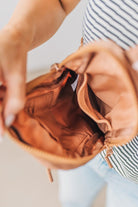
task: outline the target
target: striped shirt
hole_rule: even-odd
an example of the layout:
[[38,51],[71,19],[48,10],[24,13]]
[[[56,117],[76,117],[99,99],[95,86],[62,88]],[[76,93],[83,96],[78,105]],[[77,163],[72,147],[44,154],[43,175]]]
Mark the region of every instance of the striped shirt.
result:
[[[95,40],[102,39],[111,39],[123,48],[126,49],[135,45],[138,44],[138,0],[89,0],[84,16],[83,21],[83,35],[84,45]],[[132,141],[125,145],[117,147],[113,147],[113,154],[109,158],[114,168],[118,173],[131,180],[138,183],[138,135]],[[105,149],[101,154],[105,157]]]

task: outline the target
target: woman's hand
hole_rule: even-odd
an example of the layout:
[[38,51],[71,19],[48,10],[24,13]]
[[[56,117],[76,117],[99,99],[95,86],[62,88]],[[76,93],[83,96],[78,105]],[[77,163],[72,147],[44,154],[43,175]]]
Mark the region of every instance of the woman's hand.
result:
[[2,135],[4,131],[4,126],[9,127],[14,120],[17,113],[23,108],[25,100],[25,85],[26,67],[27,51],[28,51],[40,45],[46,41],[53,36],[62,23],[66,16],[72,11],[74,7],[78,4],[79,0],[41,0],[20,0],[17,5],[13,14],[9,22],[4,29],[0,30],[0,81],[2,85],[0,87],[0,135]]
[[2,135],[4,131],[4,126],[9,127],[14,120],[15,119],[15,115],[24,107],[25,97],[25,89],[26,69],[26,65],[28,46],[29,43],[25,40],[23,36],[15,30],[12,28],[6,27],[0,31],[0,101],[0,135]]

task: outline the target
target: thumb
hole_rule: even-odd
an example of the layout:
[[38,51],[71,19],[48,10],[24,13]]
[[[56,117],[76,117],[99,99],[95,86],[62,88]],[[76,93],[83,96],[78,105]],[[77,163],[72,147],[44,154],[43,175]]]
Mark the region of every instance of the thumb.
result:
[[20,72],[13,73],[9,75],[8,74],[8,78],[6,78],[6,94],[4,100],[4,112],[3,110],[5,126],[8,127],[11,125],[15,118],[15,115],[22,109],[23,109],[25,101],[25,74],[24,74]]

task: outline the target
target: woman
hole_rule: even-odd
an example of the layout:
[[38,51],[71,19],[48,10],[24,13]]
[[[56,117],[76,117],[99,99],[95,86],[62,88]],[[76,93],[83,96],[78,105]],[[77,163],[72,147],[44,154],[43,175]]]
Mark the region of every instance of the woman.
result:
[[[4,129],[4,125],[10,126],[19,110],[23,108],[25,97],[25,81],[27,54],[28,51],[38,46],[49,39],[57,30],[65,18],[72,10],[76,6],[79,1],[75,0],[20,0],[9,22],[0,32],[0,82],[6,84],[7,89],[6,94],[1,94],[4,98],[3,108],[1,112],[0,123],[0,127],[1,139]],[[120,147],[114,147],[114,152],[110,159],[114,168],[110,170],[104,159],[104,151],[84,166],[74,170],[64,171],[59,171],[60,191],[59,189],[61,202],[64,207],[87,207],[91,205],[96,195],[105,184],[108,183],[107,192],[107,207],[117,207],[134,207],[138,206],[138,198],[137,194],[138,190],[138,163],[138,137],[135,137],[131,142],[124,146]],[[111,39],[125,49],[127,49],[138,44],[137,28],[138,18],[136,9],[138,8],[137,0],[117,0],[119,1],[111,0],[90,0],[87,7],[84,17],[83,26],[83,36],[84,44],[99,39]]]

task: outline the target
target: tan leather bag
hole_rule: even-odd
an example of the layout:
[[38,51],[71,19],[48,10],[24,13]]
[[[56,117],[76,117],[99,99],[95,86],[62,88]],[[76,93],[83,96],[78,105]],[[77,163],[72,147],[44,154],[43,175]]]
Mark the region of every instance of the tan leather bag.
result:
[[[53,65],[49,73],[45,75],[41,76],[26,84],[26,103],[24,108],[17,116],[15,121],[8,130],[9,136],[22,147],[41,161],[47,168],[66,169],[76,168],[86,163],[104,149],[107,149],[106,160],[110,156],[112,147],[125,144],[132,140],[138,132],[138,72],[132,68],[132,64],[138,57],[136,53],[124,51],[111,41],[100,41],[82,47],[59,64]],[[78,77],[78,82],[76,90],[72,90],[72,86]]]

